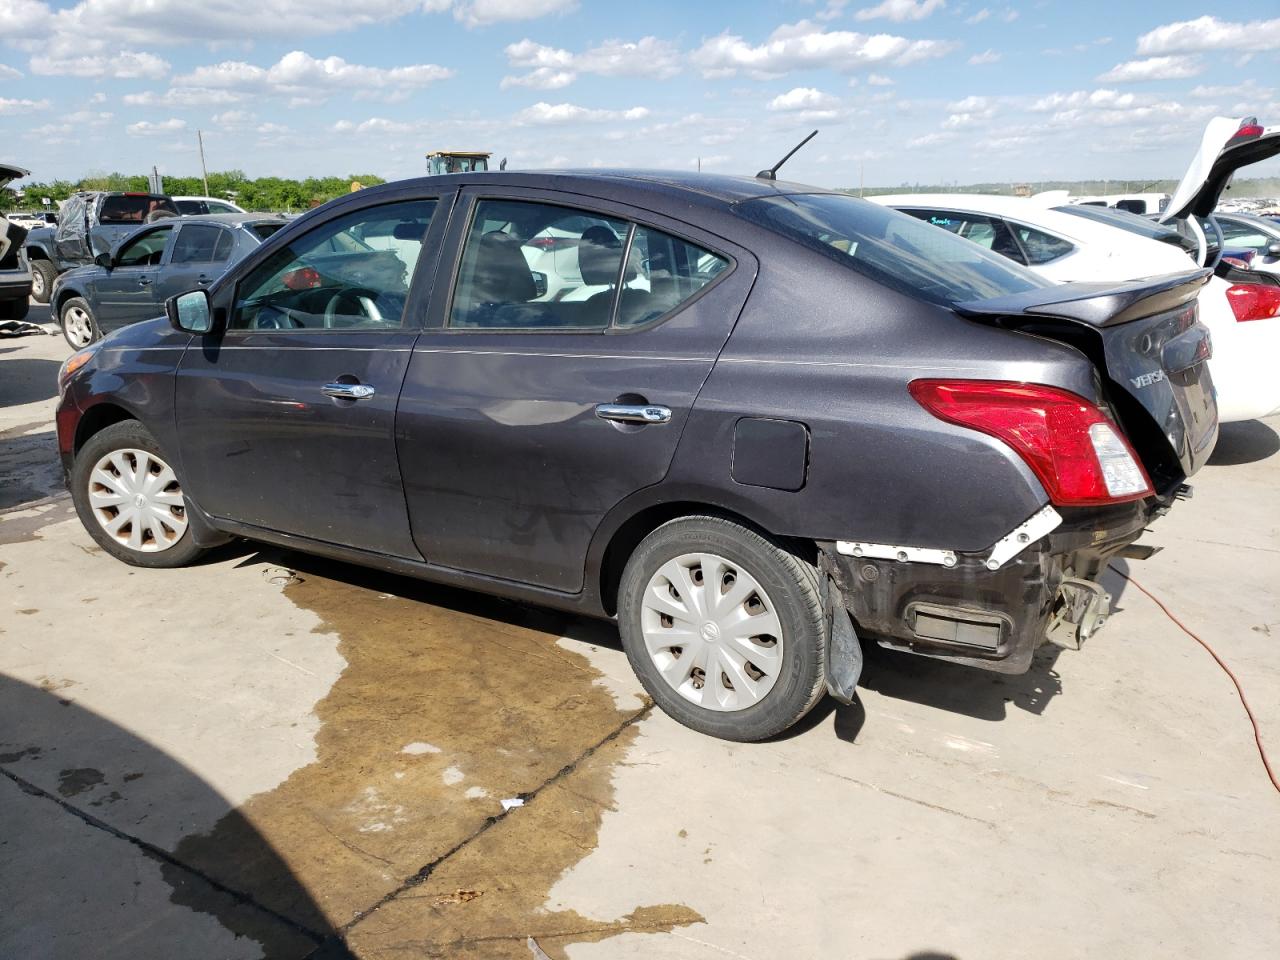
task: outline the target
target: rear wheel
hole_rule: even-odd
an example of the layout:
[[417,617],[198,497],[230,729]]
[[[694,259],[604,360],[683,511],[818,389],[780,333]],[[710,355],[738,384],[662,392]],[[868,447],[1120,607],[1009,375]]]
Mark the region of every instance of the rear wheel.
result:
[[32,280],[32,286],[31,297],[38,303],[44,304],[49,302],[53,284],[57,276],[57,272],[50,260],[31,260]]
[[755,741],[781,733],[805,715],[822,697],[827,631],[815,568],[757,532],[721,517],[697,516],[674,520],[657,529],[640,544],[626,565],[620,587],[618,621],[625,651],[639,679],[658,705],[680,723],[700,732],[730,740]]
[[66,340],[75,349],[80,349],[91,344],[102,336],[88,302],[81,298],[74,297],[67,300],[61,309],[60,325]]
[[135,566],[167,568],[187,565],[204,551],[193,543],[183,491],[178,477],[153,436],[139,422],[130,420],[114,424],[91,437],[76,455],[71,478],[71,493],[79,516],[89,534],[108,554]]

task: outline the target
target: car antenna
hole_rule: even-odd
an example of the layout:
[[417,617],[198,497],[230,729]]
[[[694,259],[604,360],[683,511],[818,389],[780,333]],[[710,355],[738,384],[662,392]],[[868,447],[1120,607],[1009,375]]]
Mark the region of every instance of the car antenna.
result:
[[756,178],[776,181],[776,173],[781,167],[788,160],[815,136],[819,131],[815,129],[771,168],[765,169],[760,171],[756,174]]

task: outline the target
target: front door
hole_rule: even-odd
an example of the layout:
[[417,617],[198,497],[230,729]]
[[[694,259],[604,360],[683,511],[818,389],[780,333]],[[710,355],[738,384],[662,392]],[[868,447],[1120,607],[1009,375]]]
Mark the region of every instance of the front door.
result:
[[164,311],[157,298],[156,282],[175,231],[173,224],[165,224],[136,233],[117,251],[112,269],[95,280],[96,314],[100,328],[105,331],[160,315]]
[[[195,499],[208,514],[252,526],[399,557],[416,558],[397,462],[393,429],[397,398],[421,319],[438,243],[438,197],[415,197],[335,212],[289,242],[242,262],[212,293],[214,308],[227,310],[227,329],[193,344],[184,355],[177,380],[177,411],[182,462]],[[391,240],[375,246],[362,239],[366,234]]]
[[605,513],[629,495],[663,480],[698,392],[741,311],[756,270],[750,254],[687,225],[667,223],[641,211],[591,205],[581,197],[507,189],[498,197],[471,190],[454,218],[449,249],[462,247],[452,293],[442,277],[428,328],[415,346],[402,393],[398,423],[400,461],[417,545],[431,563],[571,593],[581,590],[587,548]]

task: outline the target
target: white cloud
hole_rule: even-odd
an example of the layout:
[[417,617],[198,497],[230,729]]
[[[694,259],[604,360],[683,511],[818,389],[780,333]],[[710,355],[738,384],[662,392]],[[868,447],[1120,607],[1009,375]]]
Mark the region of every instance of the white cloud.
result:
[[[484,26],[499,22],[537,19],[549,15],[559,15],[578,9],[578,0],[466,0],[451,4],[455,18],[469,27]],[[437,9],[448,7],[448,3],[438,3],[433,5]]]
[[952,141],[957,138],[957,134],[950,132],[932,132],[912,139],[907,142],[906,146],[910,148],[916,148],[934,146]]
[[247,99],[249,95],[228,90],[197,87],[174,87],[162,93],[151,91],[124,95],[121,100],[128,106],[163,107],[221,106],[240,102]]
[[618,120],[638,120],[647,117],[650,111],[643,107],[636,107],[625,110],[592,109],[568,103],[553,104],[539,102],[519,112],[515,119],[520,123],[540,125],[562,124],[580,122],[598,122]]
[[945,129],[950,130],[965,129],[984,125],[994,118],[996,110],[989,98],[978,96],[969,96],[958,101],[947,104],[947,108],[950,113],[941,126]]
[[1273,51],[1280,45],[1280,18],[1239,23],[1219,20],[1212,16],[1206,15],[1193,20],[1176,22],[1158,27],[1138,38],[1137,54],[1148,55],[1216,50]]
[[634,42],[610,40],[577,54],[525,39],[504,48],[511,67],[528,71],[523,75],[503,77],[500,87],[523,86],[538,89],[558,89],[573,83],[581,73],[605,76],[642,76],[665,79],[678,74],[681,68],[681,55],[673,43],[650,36]]
[[21,79],[24,75],[19,71],[6,65],[0,63],[0,79]]
[[890,86],[894,84],[893,80],[887,76],[880,74],[872,73],[867,78],[867,83],[872,86]]
[[946,6],[946,0],[884,0],[878,6],[858,10],[855,14],[855,19],[862,21],[882,18],[897,22],[912,20],[921,20],[928,17],[936,10]]
[[160,122],[142,121],[130,124],[126,128],[126,132],[132,136],[152,136],[178,132],[185,129],[187,125],[185,120],[174,118]]
[[335,56],[318,60],[303,51],[296,50],[284,55],[276,64],[266,68],[239,61],[226,61],[201,67],[173,79],[173,88],[155,101],[176,104],[196,102],[221,104],[235,102],[251,95],[288,97],[293,104],[321,103],[336,92],[352,93],[357,96],[380,93],[393,97],[399,93],[424,86],[453,76],[452,70],[433,64],[423,64],[386,68],[353,64]]
[[1133,60],[1121,63],[1096,78],[1101,83],[1119,83],[1158,80],[1183,79],[1199,75],[1206,68],[1198,56],[1191,55],[1170,55]]
[[1011,7],[1005,10],[1001,18],[1005,23],[1011,23],[1019,19],[1020,15],[1019,11]]
[[1090,129],[1129,125],[1169,130],[1173,127],[1197,128],[1215,111],[1212,105],[1185,106],[1176,101],[1162,99],[1156,96],[1124,93],[1111,89],[1100,88],[1092,91],[1076,91],[1069,93],[1054,93],[1033,102],[1029,109],[1034,112],[1051,113],[1048,123],[1056,127]]
[[959,46],[955,41],[913,40],[887,34],[868,35],[850,31],[827,31],[825,27],[803,20],[796,23],[779,26],[762,44],[752,45],[741,37],[726,32],[705,41],[690,57],[706,77],[731,76],[742,70],[760,78],[776,77],[793,70],[826,68],[845,72],[869,64],[889,63],[904,65],[945,55]]
[[30,36],[38,36],[41,29],[46,27],[52,13],[44,3],[33,0],[6,0],[0,7],[0,36],[8,40]]
[[814,88],[797,87],[772,99],[767,106],[770,111],[829,110],[839,106],[840,101],[836,97],[822,92]]
[[995,63],[1002,59],[1002,54],[993,50],[989,49],[981,53],[975,54],[969,57],[967,61],[969,65],[985,65]]
[[30,59],[31,73],[38,75],[69,76],[92,78],[104,77],[123,79],[145,78],[154,79],[165,76],[171,67],[168,62],[150,53],[123,50],[112,54],[88,54],[80,56],[63,56],[35,54]]
[[987,8],[984,7],[972,15],[967,18],[965,22],[969,24],[978,24],[988,19],[991,15],[991,11]]
[[51,103],[46,99],[36,101],[28,99],[12,99],[0,98],[0,115],[10,115],[34,112],[47,109]]

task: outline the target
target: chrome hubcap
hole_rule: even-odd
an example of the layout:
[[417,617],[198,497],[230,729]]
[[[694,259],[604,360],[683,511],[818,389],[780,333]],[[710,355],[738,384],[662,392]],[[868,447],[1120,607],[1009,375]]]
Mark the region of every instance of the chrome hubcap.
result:
[[89,474],[88,497],[92,512],[103,529],[121,545],[135,551],[147,553],[163,551],[173,546],[181,539],[187,528],[183,495],[173,469],[152,453],[135,449],[124,449],[111,452],[100,459]]
[[43,296],[45,283],[43,274],[37,270],[32,270],[32,295],[38,298]]
[[92,324],[88,313],[79,307],[72,307],[67,310],[64,316],[64,326],[69,338],[76,347],[87,346],[92,340]]
[[752,575],[740,566],[713,554],[686,554],[667,562],[649,579],[641,606],[641,627],[646,651],[667,684],[684,698],[706,709],[725,712],[741,710],[760,702],[774,686],[781,670],[784,636],[771,599]]

